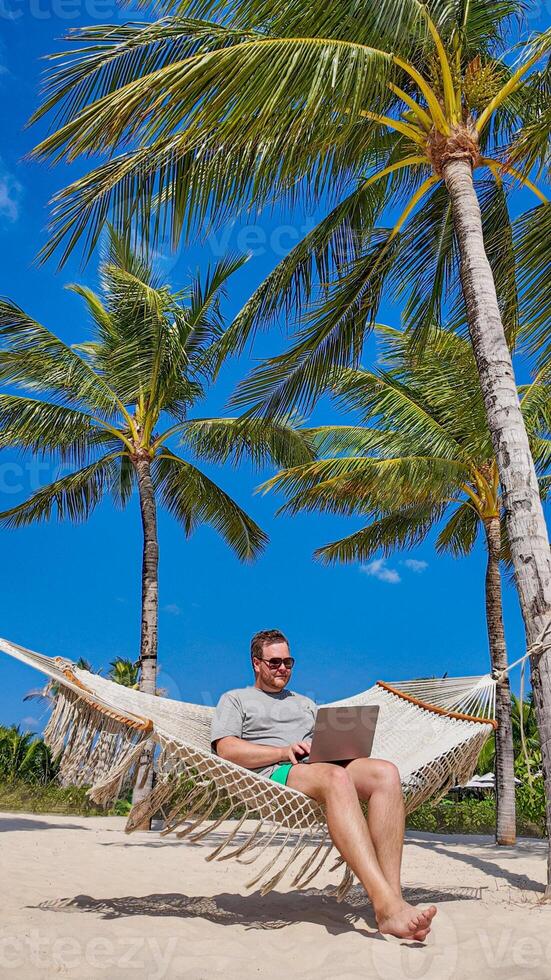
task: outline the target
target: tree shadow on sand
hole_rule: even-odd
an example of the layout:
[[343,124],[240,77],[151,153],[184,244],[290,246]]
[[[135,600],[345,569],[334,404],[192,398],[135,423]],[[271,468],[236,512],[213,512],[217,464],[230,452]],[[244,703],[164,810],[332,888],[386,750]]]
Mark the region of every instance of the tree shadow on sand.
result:
[[[351,890],[346,902],[337,903],[332,888],[308,889],[303,892],[272,892],[261,898],[259,891],[246,896],[224,893],[213,896],[189,896],[177,893],[153,894],[142,896],[123,896],[103,899],[84,895],[44,902],[37,907],[45,911],[68,911],[93,913],[105,919],[115,919],[137,915],[168,916],[183,918],[198,917],[221,925],[240,925],[248,929],[273,930],[307,922],[323,926],[331,934],[336,935],[352,931],[358,931],[372,938],[380,938],[365,892],[359,886]],[[433,890],[419,889],[406,889],[405,898],[410,901],[436,902],[480,899],[481,888],[464,888]],[[357,924],[363,924],[375,931],[371,932]]]
[[40,820],[28,818],[6,817],[1,816],[0,819],[0,833],[23,831],[62,829],[63,830],[73,829],[78,830],[85,830],[88,829],[81,824],[60,823],[60,824],[53,823],[46,815],[46,820]]
[[[415,840],[416,846],[427,849],[434,853],[440,853],[479,870],[492,878],[503,880],[514,889],[544,894],[545,889],[544,884],[524,874],[520,874],[491,861],[474,854],[470,851],[469,853],[451,848],[440,842],[427,842]],[[502,853],[506,856],[505,852],[513,849],[503,849]]]

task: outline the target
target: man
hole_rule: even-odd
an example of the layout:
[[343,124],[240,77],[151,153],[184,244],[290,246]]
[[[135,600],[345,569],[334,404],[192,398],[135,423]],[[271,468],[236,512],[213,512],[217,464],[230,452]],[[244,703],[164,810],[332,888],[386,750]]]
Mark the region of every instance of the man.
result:
[[[361,758],[342,765],[329,763],[301,764],[307,761],[316,714],[315,702],[287,689],[294,663],[286,637],[278,629],[256,633],[251,642],[251,658],[255,676],[255,686],[231,691],[223,695],[216,709],[211,735],[214,751],[223,758],[261,773],[271,779],[300,791],[324,805],[330,834],[335,846],[366,889],[372,903],[380,932],[422,942],[430,930],[436,907],[430,906],[421,910],[408,904],[402,897],[400,876],[405,820],[403,797],[398,770],[392,763],[372,758]],[[367,822],[361,809],[360,800],[368,801]]]

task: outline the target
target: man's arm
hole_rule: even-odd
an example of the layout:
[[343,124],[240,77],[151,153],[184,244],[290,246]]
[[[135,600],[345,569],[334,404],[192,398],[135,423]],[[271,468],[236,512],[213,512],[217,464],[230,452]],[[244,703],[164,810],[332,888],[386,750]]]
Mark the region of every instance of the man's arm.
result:
[[215,744],[215,750],[220,757],[249,769],[255,769],[269,766],[274,764],[291,762],[289,763],[296,764],[310,752],[311,743],[307,740],[284,746],[273,746],[253,743],[235,736],[226,736],[217,740]]

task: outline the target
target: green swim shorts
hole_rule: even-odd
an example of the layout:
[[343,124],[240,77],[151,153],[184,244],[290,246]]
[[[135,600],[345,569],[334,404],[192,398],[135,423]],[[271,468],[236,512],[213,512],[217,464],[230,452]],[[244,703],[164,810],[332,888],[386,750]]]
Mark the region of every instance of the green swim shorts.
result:
[[292,767],[291,763],[279,764],[269,778],[273,781],[281,784],[286,786],[289,773]]

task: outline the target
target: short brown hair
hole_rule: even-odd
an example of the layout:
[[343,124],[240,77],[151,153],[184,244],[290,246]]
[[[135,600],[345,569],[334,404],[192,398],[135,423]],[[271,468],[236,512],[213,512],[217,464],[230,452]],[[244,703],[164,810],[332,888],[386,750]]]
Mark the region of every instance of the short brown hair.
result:
[[280,630],[274,629],[260,631],[254,634],[251,641],[251,663],[253,658],[262,659],[264,646],[274,643],[282,642],[286,643],[290,651],[289,642],[287,638]]

